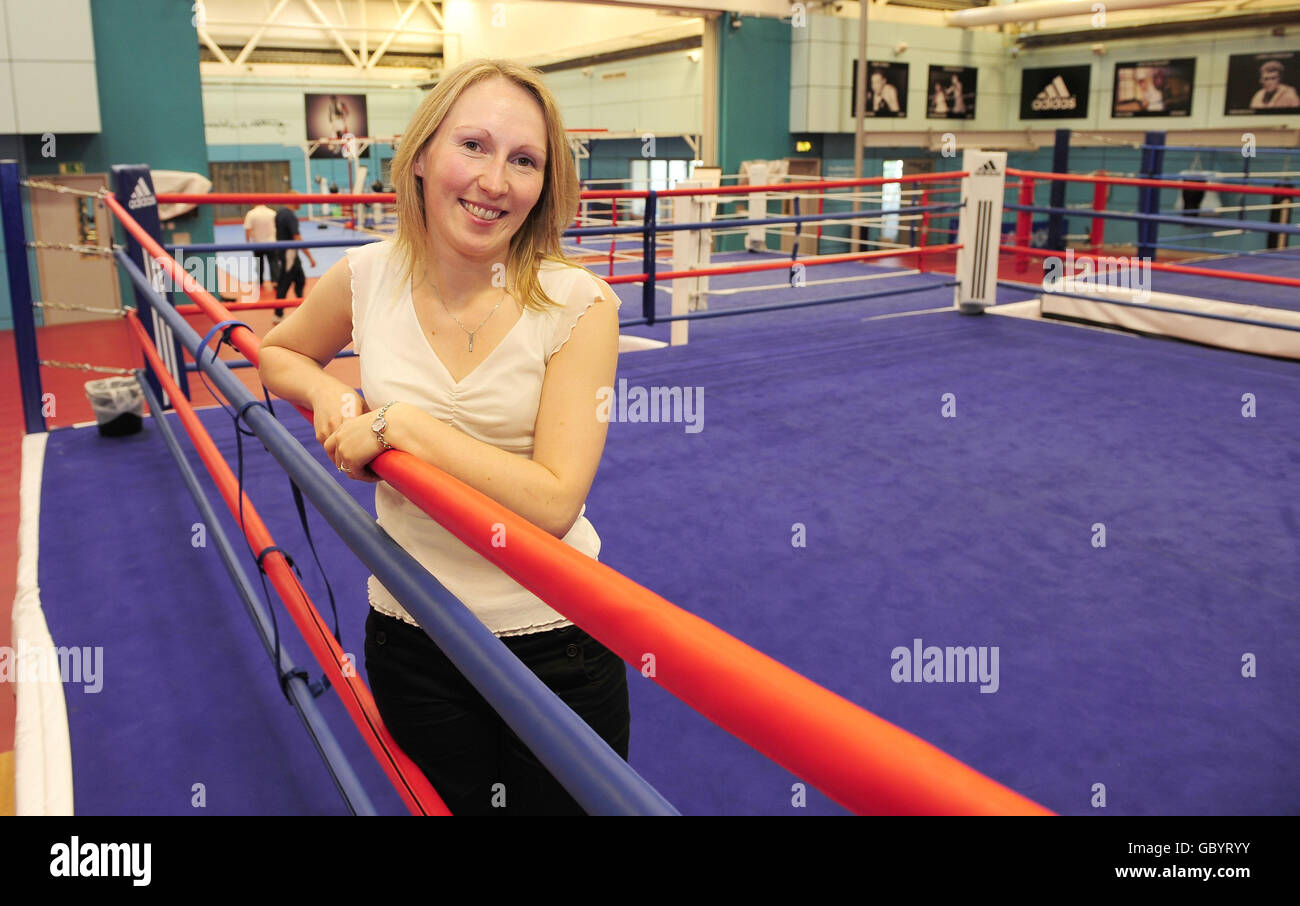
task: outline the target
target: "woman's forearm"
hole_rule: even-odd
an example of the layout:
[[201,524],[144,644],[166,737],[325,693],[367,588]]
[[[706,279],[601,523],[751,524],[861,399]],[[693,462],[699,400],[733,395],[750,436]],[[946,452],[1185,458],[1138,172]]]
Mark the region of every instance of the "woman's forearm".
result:
[[[274,394],[294,404],[315,410],[327,396],[337,396],[340,401],[347,395],[356,396],[355,390],[340,380],[326,373],[319,363],[304,355],[278,346],[263,346],[260,352],[259,376],[264,386]],[[363,413],[365,408],[358,408],[355,414]]]
[[393,447],[432,464],[491,498],[556,537],[563,538],[578,518],[582,502],[567,499],[561,481],[552,471],[534,460],[510,453],[476,439],[409,404],[397,403],[387,414],[389,425],[384,437]]

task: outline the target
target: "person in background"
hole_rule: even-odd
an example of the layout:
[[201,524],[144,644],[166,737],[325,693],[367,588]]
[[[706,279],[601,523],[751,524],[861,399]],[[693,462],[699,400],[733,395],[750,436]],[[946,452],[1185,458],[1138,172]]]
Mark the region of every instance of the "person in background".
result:
[[[276,212],[267,205],[259,204],[247,212],[244,222],[245,241],[259,243],[275,241],[276,236]],[[275,252],[255,251],[259,287],[267,282],[275,282],[278,278]]]
[[[279,250],[280,262],[279,274],[276,283],[275,296],[276,300],[285,299],[288,290],[292,285],[298,298],[303,299],[306,278],[297,249]],[[283,206],[275,213],[275,240],[280,241],[302,241],[296,210],[300,205],[294,204]],[[284,319],[284,308],[275,308],[272,324],[278,324]],[[305,248],[301,250],[313,267],[317,265],[310,250]]]
[[[371,205],[371,210],[372,222],[375,227],[383,224],[385,220],[385,212],[383,203],[376,202]],[[375,180],[371,186],[371,191],[375,193],[381,193],[385,190],[381,180]]]

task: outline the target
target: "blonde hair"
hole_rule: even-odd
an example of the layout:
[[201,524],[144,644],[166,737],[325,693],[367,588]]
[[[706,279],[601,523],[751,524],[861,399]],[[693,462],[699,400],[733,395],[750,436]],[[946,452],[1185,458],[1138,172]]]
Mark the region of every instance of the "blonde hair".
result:
[[463,63],[446,74],[418,106],[402,136],[392,163],[392,181],[397,198],[398,222],[395,240],[398,259],[405,281],[427,266],[427,236],[422,179],[415,174],[413,166],[458,99],[470,86],[495,77],[504,78],[528,92],[538,103],[543,114],[547,135],[546,158],[542,191],[531,212],[511,240],[506,267],[507,285],[525,307],[541,310],[556,303],[543,290],[536,271],[543,258],[577,267],[562,254],[561,233],[573,218],[579,201],[579,185],[558,106],[537,71],[506,60],[482,59]]

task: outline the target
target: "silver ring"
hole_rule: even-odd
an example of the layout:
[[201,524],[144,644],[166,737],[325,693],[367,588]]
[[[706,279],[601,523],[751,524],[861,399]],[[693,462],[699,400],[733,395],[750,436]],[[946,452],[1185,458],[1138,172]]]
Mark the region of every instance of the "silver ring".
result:
[[351,470],[340,463],[336,464],[339,471],[343,472],[350,473]]

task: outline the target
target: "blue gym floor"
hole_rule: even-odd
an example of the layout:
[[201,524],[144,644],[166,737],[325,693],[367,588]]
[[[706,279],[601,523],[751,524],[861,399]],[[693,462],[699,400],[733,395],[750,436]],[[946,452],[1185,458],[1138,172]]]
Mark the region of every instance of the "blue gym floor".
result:
[[[1065,814],[1294,814],[1300,810],[1300,667],[1294,654],[1300,630],[1300,517],[1294,478],[1300,465],[1300,365],[1179,343],[992,315],[976,318],[925,310],[951,305],[952,289],[937,287],[906,296],[693,324],[691,345],[622,354],[618,376],[633,386],[703,387],[703,431],[688,434],[681,423],[613,423],[587,512],[604,542],[600,560],[822,684],[1054,810]],[[191,525],[200,517],[150,420],[141,436],[105,440],[92,428],[53,431],[45,463],[39,574],[55,644],[105,646],[104,690],[93,695],[68,687],[78,813],[191,814],[192,784],[205,783],[209,814],[340,814],[345,809],[283,695],[213,549],[191,547]],[[793,777],[632,671],[632,765],[685,814],[834,814],[842,809],[811,790],[806,810],[790,807]],[[293,553],[321,612],[327,600],[303,540],[284,474],[255,439],[245,444],[245,487],[280,545]],[[922,644],[999,648],[999,689],[986,695],[973,683],[894,683],[891,651]],[[313,512],[313,534],[340,603],[345,651],[361,651],[365,571]],[[381,811],[404,811],[331,693],[319,701]],[[235,433],[223,411],[206,410],[202,420],[233,464]],[[327,465],[305,421],[281,406],[286,424]],[[872,280],[871,289],[942,283],[942,275]],[[639,312],[639,289],[625,288],[624,318]],[[302,667],[312,662],[291,628],[289,650]],[[344,485],[369,508],[374,489],[348,481]],[[1256,399],[1255,417],[1242,417],[1245,393]],[[779,282],[782,271],[733,279]],[[796,523],[806,531],[806,548],[791,545]],[[709,307],[770,301],[736,296]],[[942,415],[947,393],[957,417]],[[1092,805],[1102,783],[1107,806]]]

